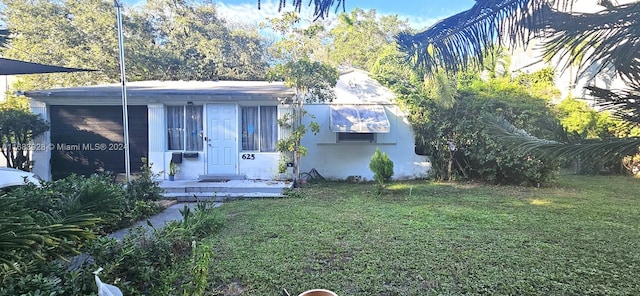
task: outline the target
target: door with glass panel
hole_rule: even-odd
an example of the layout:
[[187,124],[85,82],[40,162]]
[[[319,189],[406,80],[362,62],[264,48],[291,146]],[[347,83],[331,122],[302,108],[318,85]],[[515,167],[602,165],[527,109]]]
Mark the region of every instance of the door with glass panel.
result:
[[207,129],[208,129],[206,141],[207,147],[207,174],[235,174],[237,171],[237,159],[238,155],[237,140],[237,110],[236,105],[230,104],[209,104],[207,107]]

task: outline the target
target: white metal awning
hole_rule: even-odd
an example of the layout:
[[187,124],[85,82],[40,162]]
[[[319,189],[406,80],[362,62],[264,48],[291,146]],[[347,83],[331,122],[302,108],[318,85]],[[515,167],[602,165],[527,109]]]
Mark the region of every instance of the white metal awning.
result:
[[387,117],[384,107],[381,105],[330,105],[330,118],[331,130],[334,132],[361,133],[390,133],[390,123]]

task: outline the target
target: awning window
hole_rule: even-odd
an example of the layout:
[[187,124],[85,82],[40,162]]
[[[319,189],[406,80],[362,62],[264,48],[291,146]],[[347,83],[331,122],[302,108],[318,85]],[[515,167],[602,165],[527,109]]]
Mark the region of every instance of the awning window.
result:
[[334,132],[359,133],[390,133],[390,124],[383,106],[381,105],[330,105],[330,118],[331,130]]

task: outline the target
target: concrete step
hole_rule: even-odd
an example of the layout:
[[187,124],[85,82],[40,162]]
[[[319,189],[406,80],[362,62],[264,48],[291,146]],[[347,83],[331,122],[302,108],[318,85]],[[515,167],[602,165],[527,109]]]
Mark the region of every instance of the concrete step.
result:
[[219,180],[211,182],[194,180],[163,181],[160,185],[164,190],[164,197],[174,199],[182,202],[186,201],[207,200],[223,200],[233,198],[283,197],[285,191],[293,187],[293,183],[289,182],[265,180]]
[[273,193],[277,193],[281,192],[286,187],[262,187],[264,186],[256,187],[236,187],[218,186],[213,187],[170,187],[164,188],[165,193],[224,193],[249,193],[256,192]]
[[228,174],[208,174],[206,175],[200,175],[198,178],[199,181],[210,181],[229,180],[247,180],[246,175]]
[[277,198],[284,197],[284,193],[270,193],[255,192],[251,193],[193,193],[189,195],[188,194],[172,193],[167,193],[163,194],[165,198],[174,199],[180,202],[210,201],[211,200],[218,202],[226,201],[226,200],[238,198]]

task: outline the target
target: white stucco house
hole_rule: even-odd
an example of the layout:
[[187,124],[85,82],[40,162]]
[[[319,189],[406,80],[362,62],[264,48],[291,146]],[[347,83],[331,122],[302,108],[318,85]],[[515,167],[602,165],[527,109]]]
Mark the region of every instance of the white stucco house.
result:
[[336,99],[330,103],[305,105],[305,109],[315,116],[315,120],[322,126],[321,132],[316,135],[309,133],[301,142],[308,150],[308,157],[302,158],[300,170],[304,172],[314,168],[324,176],[329,178],[344,179],[350,176],[358,176],[366,180],[372,180],[373,174],[368,167],[371,157],[377,148],[387,153],[394,164],[394,179],[413,179],[426,177],[431,167],[427,157],[415,154],[415,141],[413,131],[404,111],[394,101],[394,94],[362,71],[352,70],[341,74],[335,88]]
[[[280,154],[276,149],[276,142],[288,132],[279,127],[277,120],[292,109],[285,102],[295,93],[281,83],[257,81],[143,81],[127,83],[131,167],[134,172],[142,165],[142,158],[147,158],[153,169],[162,179],[166,179],[170,161],[177,162],[180,169],[176,179],[197,179],[203,176],[222,175],[236,175],[251,179],[269,180],[276,177]],[[362,71],[352,70],[341,74],[335,90],[338,99],[328,104],[309,104],[304,107],[322,125],[320,134],[307,133],[302,142],[309,152],[301,161],[301,172],[307,172],[314,168],[324,177],[330,179],[345,179],[350,176],[359,176],[365,180],[371,180],[373,175],[368,166],[371,157],[377,147],[389,155],[395,166],[395,180],[427,177],[431,165],[426,157],[415,155],[413,132],[404,112],[395,104],[393,94]],[[100,171],[124,172],[121,84],[54,89],[25,92],[32,100],[32,109],[51,123],[51,130],[37,140],[39,145],[48,148],[33,151],[34,172],[46,179],[57,179],[73,173],[84,174]]]

